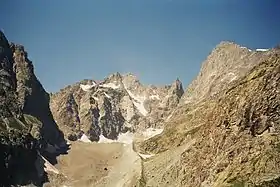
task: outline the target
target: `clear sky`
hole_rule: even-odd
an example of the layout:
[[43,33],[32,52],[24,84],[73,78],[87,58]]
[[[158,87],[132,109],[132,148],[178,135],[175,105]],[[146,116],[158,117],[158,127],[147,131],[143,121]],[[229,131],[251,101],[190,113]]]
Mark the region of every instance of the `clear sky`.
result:
[[30,60],[34,63],[37,76],[48,92],[56,91],[65,86],[84,79],[95,79],[99,80],[114,72],[132,72],[145,84],[153,84],[160,85],[172,83],[178,76],[182,81],[185,87],[197,75],[202,62],[216,45],[223,40],[229,40],[250,48],[268,48],[273,47],[280,42],[280,0],[274,0],[140,0],[50,0],[46,1],[30,0],[25,1],[17,0],[2,0],[0,8],[0,26],[10,41],[24,45],[29,55]]

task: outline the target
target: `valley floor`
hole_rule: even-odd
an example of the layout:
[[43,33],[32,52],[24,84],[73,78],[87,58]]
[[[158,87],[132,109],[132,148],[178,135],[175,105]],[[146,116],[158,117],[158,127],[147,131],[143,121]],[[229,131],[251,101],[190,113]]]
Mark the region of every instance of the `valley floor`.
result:
[[133,151],[131,145],[118,143],[86,143],[76,141],[78,142],[72,142],[71,148],[66,155],[61,155],[57,158],[58,162],[55,166],[61,174],[67,178],[67,180],[63,185],[59,182],[55,184],[48,184],[52,186],[78,187],[118,187],[129,186],[136,183],[139,178],[141,174],[141,159],[138,154]]
[[142,161],[154,155],[146,155],[137,153],[133,147],[134,142],[139,142],[156,135],[162,132],[162,130],[156,130],[140,135],[134,135],[133,137],[129,134],[122,135],[117,142],[108,142],[104,143],[86,142],[81,141],[71,142],[70,149],[68,150],[68,154],[58,156],[57,163],[54,167],[58,170],[59,174],[49,173],[50,182],[44,185],[44,187],[111,187],[130,187],[141,186],[140,182],[143,180],[143,162]]

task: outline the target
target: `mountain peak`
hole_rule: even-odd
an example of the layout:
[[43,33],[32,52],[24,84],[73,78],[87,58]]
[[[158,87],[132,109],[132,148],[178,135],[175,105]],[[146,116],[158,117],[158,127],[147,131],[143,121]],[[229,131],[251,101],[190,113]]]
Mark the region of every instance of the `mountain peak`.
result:
[[178,97],[181,98],[181,96],[182,96],[184,92],[183,88],[182,83],[179,79],[178,77],[172,84],[171,87],[172,92],[175,92]]
[[121,83],[122,81],[122,76],[119,72],[115,72],[117,73],[114,73],[110,75],[106,78],[105,77],[105,82],[112,82]]
[[252,51],[250,50],[246,47],[240,45],[232,41],[221,41],[220,43],[216,45],[214,49],[213,48],[212,53],[214,53],[214,54],[218,52],[221,52],[222,50],[225,51],[232,52],[230,51],[237,50],[248,49],[248,51]]
[[274,52],[272,51],[266,52],[266,49],[252,50],[237,44],[231,41],[222,41],[215,47],[202,64],[200,72],[196,78],[192,82],[189,86],[183,97],[182,102],[187,103],[197,101],[206,97],[215,95],[221,90],[226,88],[229,83],[233,81],[238,79],[243,76],[251,69],[269,57]]
[[222,46],[235,45],[237,45],[235,42],[227,40],[225,40],[221,41],[218,45],[217,43],[217,47]]
[[[2,82],[3,87],[6,89],[6,88],[10,88],[14,89],[16,84],[15,81],[15,75],[13,71],[13,65],[12,52],[10,48],[9,43],[3,32],[0,31],[0,67],[2,72],[1,72],[0,76],[3,76],[2,79],[6,80],[4,81],[5,83]],[[8,75],[8,79],[7,77]]]

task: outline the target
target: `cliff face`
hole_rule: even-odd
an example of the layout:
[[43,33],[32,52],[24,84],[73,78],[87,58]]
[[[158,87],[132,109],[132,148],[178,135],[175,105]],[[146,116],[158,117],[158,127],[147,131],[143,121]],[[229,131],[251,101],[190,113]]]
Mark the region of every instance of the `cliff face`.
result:
[[98,141],[101,136],[110,139],[116,139],[120,133],[140,131],[149,127],[158,128],[162,128],[164,122],[170,114],[172,109],[176,107],[183,93],[182,83],[177,79],[172,85],[163,87],[147,86],[142,85],[132,74],[122,75],[116,73],[106,78],[102,81],[98,83],[93,80],[85,80],[65,88],[51,96],[51,110],[58,125],[63,131],[67,138],[74,140],[79,139],[84,133],[92,141]]
[[42,133],[43,138],[48,142],[54,145],[58,145],[63,144],[63,136],[61,132],[55,122],[49,107],[49,96],[35,75],[33,66],[32,62],[28,59],[28,55],[23,46],[22,45],[18,45],[11,43],[10,47],[12,51],[14,61],[13,68],[16,78],[16,91],[18,95],[19,105],[23,112],[24,113],[35,117],[40,120],[43,124]]
[[0,157],[1,163],[0,167],[1,173],[1,177],[0,186],[9,186],[12,184],[27,184],[40,178],[35,171],[35,164],[37,157],[37,150],[41,137],[41,133],[40,133],[42,125],[37,119],[31,116],[23,114],[17,99],[16,88],[16,76],[13,70],[13,63],[12,52],[8,42],[3,33],[0,31],[0,77],[1,81],[0,88],[0,126],[1,130],[0,137]]
[[34,74],[32,63],[28,60],[27,55],[22,46],[13,44],[10,45],[2,32],[0,32],[0,119],[0,165],[1,177],[0,186],[23,185],[34,184],[40,186],[45,179],[44,166],[44,162],[40,162],[42,156],[38,152],[46,153],[45,149],[52,145],[65,146],[62,134],[58,129],[53,119],[49,109],[48,98],[47,94]]
[[[136,77],[130,74],[126,75],[114,74],[99,82],[92,80],[85,80],[67,87],[52,95],[48,95],[34,74],[34,68],[23,46],[14,44],[10,45],[2,32],[0,32],[0,171],[1,175],[0,186],[23,185],[34,184],[40,186],[44,179],[44,170],[42,162],[46,162],[40,153],[53,152],[65,145],[63,135],[72,141],[86,136],[92,141],[98,141],[102,138],[117,139],[120,134],[128,131],[135,132],[140,132],[147,128],[164,128],[162,133],[143,142],[133,142],[133,150],[138,151],[150,158],[144,158],[131,151],[140,163],[137,167],[141,168],[141,180],[137,182],[143,186],[180,186],[189,187],[198,186],[207,187],[250,186],[255,187],[260,186],[265,187],[280,186],[280,125],[280,50],[276,49],[257,51],[253,51],[230,42],[222,42],[214,49],[203,64],[198,76],[184,92],[181,83],[178,79],[170,85],[162,87],[148,86],[142,85]],[[57,175],[56,170],[52,168],[55,172],[49,174],[53,180],[68,180],[62,175]]]
[[[248,56],[246,55],[243,63],[245,63],[247,58],[252,58],[246,61],[254,64],[246,66],[251,67],[239,74],[241,75],[234,80],[230,77],[226,84],[215,83],[212,91],[209,92],[209,87],[205,82],[200,83],[205,85],[193,84],[189,87],[204,90],[194,95],[195,101],[189,102],[178,107],[168,123],[163,133],[144,142],[138,148],[143,154],[153,153],[157,155],[144,162],[144,176],[146,185],[155,186],[215,186],[219,187],[228,186],[279,186],[280,171],[279,158],[280,154],[279,150],[280,98],[280,87],[279,83],[280,75],[280,51],[275,49],[265,52],[254,52]],[[231,59],[231,51],[232,45],[230,43],[229,50],[223,49],[225,54]],[[202,81],[203,76],[210,77],[201,72],[196,80]],[[202,68],[202,72],[213,63],[209,62],[209,64],[204,64]],[[236,66],[240,65],[241,60],[232,61]],[[208,97],[209,95],[214,89],[216,93],[213,97]],[[219,69],[214,64],[212,69]],[[254,57],[258,54],[258,58]],[[211,79],[209,83],[213,83]],[[221,71],[225,72],[223,68]]]
[[261,51],[248,49],[232,42],[222,42],[217,45],[202,64],[201,70],[198,75],[187,88],[187,89],[181,100],[180,104],[182,105],[199,101],[207,97],[212,97],[216,94],[221,90],[225,89],[229,83],[242,77],[251,69],[258,64],[263,61],[269,56],[274,53],[273,50],[265,50]]

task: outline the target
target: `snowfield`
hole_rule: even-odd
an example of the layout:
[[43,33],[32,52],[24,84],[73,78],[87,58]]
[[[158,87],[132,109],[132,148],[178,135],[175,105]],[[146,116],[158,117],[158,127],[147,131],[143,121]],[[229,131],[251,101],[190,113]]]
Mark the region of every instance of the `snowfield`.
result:
[[86,143],[90,143],[91,142],[89,138],[84,134],[83,134],[81,138],[79,140]]
[[116,140],[112,140],[107,138],[102,135],[100,135],[100,139],[99,139],[98,143],[112,143],[116,142],[126,144],[132,144],[133,140],[134,134],[130,132],[126,132],[126,133],[119,134],[118,139]]
[[93,81],[91,85],[88,85],[80,84],[80,88],[84,91],[88,92],[89,91],[94,87],[96,86],[96,82],[95,84]]
[[[132,144],[135,136],[135,134],[130,132],[125,132],[127,133],[122,133],[118,136],[117,140],[112,140],[107,138],[102,135],[100,135],[98,143],[115,143]],[[144,131],[140,133],[144,138],[144,139],[148,139],[152,137],[162,133],[163,131],[163,129],[162,129],[149,128]],[[78,140],[87,143],[91,143],[91,142],[88,137],[84,134],[83,134],[81,138]]]
[[104,95],[108,98],[111,98],[111,96],[110,96],[106,93],[104,91]]
[[268,49],[256,49],[256,51],[264,52],[270,50]]
[[138,153],[139,156],[144,159],[150,158],[154,156],[154,154],[150,154],[150,155]]
[[129,91],[125,85],[125,88],[129,95],[133,100],[133,103],[140,113],[144,116],[146,116],[148,113],[144,106],[144,101],[145,103],[146,97],[144,96],[137,96],[133,94],[130,90]]
[[155,99],[160,100],[160,99],[159,95],[152,95],[148,98],[153,99]]
[[109,83],[105,84],[99,86],[101,87],[110,88],[114,89],[118,89],[120,86],[121,85],[117,85],[113,83]]

